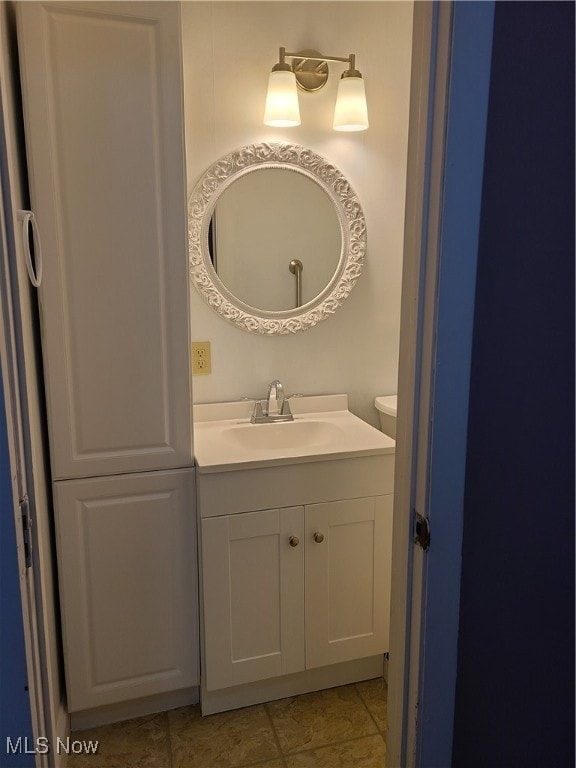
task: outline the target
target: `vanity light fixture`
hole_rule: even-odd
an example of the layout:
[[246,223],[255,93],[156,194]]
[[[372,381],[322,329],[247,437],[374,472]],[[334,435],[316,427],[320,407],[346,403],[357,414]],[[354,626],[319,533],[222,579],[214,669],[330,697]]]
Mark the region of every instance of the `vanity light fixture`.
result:
[[[338,87],[333,126],[336,131],[360,131],[369,128],[364,83],[361,73],[355,68],[355,54],[351,54],[347,57],[331,57],[323,55],[314,50],[306,50],[296,53],[286,52],[285,48],[279,47],[279,61],[270,72],[264,119],[264,124],[275,127],[288,127],[300,125],[300,117],[297,88],[309,92],[317,91],[324,86],[328,78],[328,62],[341,62],[349,65],[342,75]],[[286,63],[286,58],[293,59],[292,64]]]

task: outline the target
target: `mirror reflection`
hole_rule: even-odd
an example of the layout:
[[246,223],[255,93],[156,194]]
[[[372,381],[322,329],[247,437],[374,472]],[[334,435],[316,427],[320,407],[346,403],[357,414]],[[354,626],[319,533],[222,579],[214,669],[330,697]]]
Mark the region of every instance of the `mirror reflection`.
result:
[[342,237],[340,223],[333,200],[317,182],[295,169],[261,167],[234,180],[219,197],[210,222],[209,238],[210,258],[221,281],[233,295],[251,307],[271,311],[289,310],[312,301],[327,287],[336,272],[342,252]]

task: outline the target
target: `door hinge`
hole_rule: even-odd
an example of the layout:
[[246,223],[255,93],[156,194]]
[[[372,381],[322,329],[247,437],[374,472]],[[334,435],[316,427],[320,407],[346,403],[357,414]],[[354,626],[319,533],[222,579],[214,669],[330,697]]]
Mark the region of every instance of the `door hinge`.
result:
[[420,514],[414,509],[414,543],[421,547],[425,551],[429,550],[430,542],[430,528],[428,519]]
[[19,499],[23,534],[24,552],[26,569],[32,567],[32,538],[31,536],[32,520],[30,513],[30,508],[28,495],[26,494]]

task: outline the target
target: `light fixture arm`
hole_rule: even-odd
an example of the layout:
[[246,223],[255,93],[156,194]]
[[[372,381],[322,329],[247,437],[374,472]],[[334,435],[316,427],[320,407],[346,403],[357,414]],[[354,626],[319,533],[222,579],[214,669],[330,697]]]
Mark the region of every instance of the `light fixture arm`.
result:
[[[328,62],[349,64],[342,77],[361,77],[361,73],[356,69],[355,60],[355,54],[351,53],[346,57],[325,55],[312,49],[295,52],[286,51],[285,47],[280,47],[278,64],[274,66],[273,71],[292,71],[296,78],[297,85],[301,90],[310,92],[320,90],[326,83],[328,76]],[[292,59],[292,64],[287,63],[286,59]]]
[[[326,56],[319,53],[318,56],[307,55],[305,59],[315,61],[336,62],[349,63],[352,69],[355,67],[355,54],[351,54],[347,57]],[[303,52],[295,52],[297,53],[286,52],[284,48],[280,47],[280,60],[283,61],[285,57],[296,59],[303,59]]]
[[[368,119],[364,84],[361,73],[356,69],[355,54],[350,54],[346,57],[329,56],[312,49],[295,52],[286,51],[285,47],[280,47],[278,61],[270,75],[264,123],[274,127],[288,127],[301,124],[296,87],[308,93],[320,90],[328,80],[328,62],[342,63],[349,65],[342,74],[338,88],[333,128],[340,131],[355,131],[368,129]],[[287,63],[287,59],[292,59],[292,64]]]

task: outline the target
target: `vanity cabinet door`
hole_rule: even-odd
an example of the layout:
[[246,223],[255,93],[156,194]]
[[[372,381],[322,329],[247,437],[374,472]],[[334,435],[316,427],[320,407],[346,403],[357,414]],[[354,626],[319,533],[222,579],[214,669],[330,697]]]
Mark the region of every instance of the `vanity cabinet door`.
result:
[[202,562],[206,689],[213,690],[301,671],[305,665],[304,618],[304,507],[293,507],[202,519]]
[[388,651],[389,632],[392,518],[393,495],[306,505],[306,668],[318,667],[373,655]]
[[199,685],[197,570],[195,517],[189,501],[193,496],[193,470],[175,470],[93,479],[55,482],[57,543],[68,709],[75,712]]
[[27,157],[31,201],[42,239],[43,277],[39,292],[52,473],[54,480],[192,466],[188,299],[187,228],[179,3],[165,2],[16,2]]

